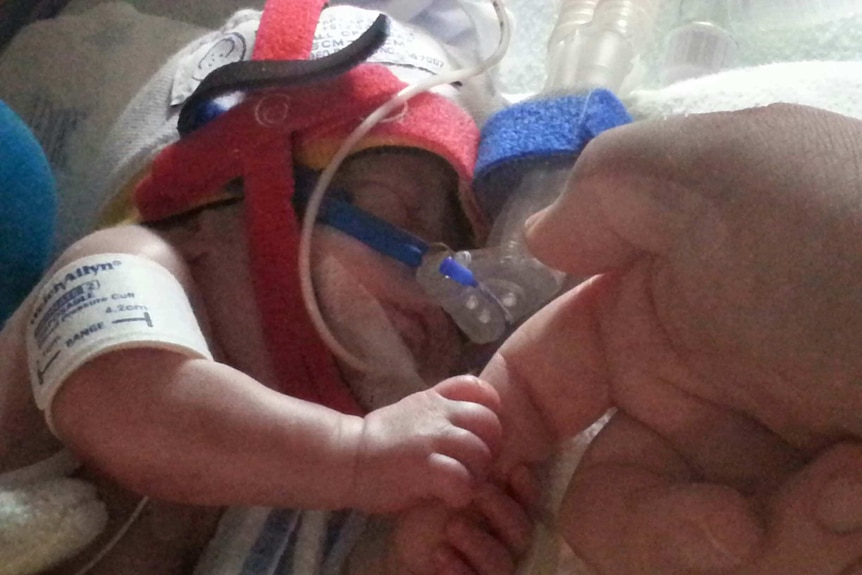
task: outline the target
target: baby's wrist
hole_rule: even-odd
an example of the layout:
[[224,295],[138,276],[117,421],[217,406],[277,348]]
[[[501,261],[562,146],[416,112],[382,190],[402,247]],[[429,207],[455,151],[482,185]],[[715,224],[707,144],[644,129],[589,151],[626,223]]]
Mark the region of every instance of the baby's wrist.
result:
[[340,427],[335,447],[338,453],[337,459],[341,462],[338,468],[345,471],[337,473],[343,479],[338,490],[338,506],[361,508],[361,496],[357,487],[357,476],[359,472],[363,436],[365,423],[363,417],[343,415],[340,419]]

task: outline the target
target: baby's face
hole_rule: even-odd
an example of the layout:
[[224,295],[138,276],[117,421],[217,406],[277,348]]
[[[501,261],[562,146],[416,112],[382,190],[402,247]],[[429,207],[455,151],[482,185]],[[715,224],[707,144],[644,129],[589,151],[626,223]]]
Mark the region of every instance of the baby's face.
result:
[[[425,387],[462,370],[462,339],[449,317],[426,296],[414,278],[414,270],[397,261],[381,256],[352,238],[324,226],[316,226],[312,246],[312,276],[322,314],[339,342],[372,369],[364,373],[341,364],[342,373],[364,403],[376,404],[392,402],[409,391]],[[224,360],[264,382],[274,383],[253,295],[244,232],[244,204],[239,202],[230,206],[204,210],[181,230],[172,230],[170,240],[182,248],[202,293],[214,339]],[[467,232],[455,200],[456,175],[437,158],[428,154],[402,151],[364,153],[344,163],[332,185],[346,191],[352,204],[414,234],[430,243],[443,242],[453,247],[463,247]]]
[[[341,366],[358,394],[371,403],[387,403],[400,397],[406,388],[419,389],[461,371],[462,340],[456,327],[442,309],[427,297],[414,278],[415,270],[375,252],[351,238],[324,226],[317,226],[312,245],[312,271],[321,309],[335,336],[355,355],[374,369],[368,374]],[[441,242],[453,247],[464,247],[465,226],[454,199],[457,182],[456,175],[437,158],[423,153],[388,151],[361,155],[344,165],[332,185],[346,191],[354,205],[431,243]]]

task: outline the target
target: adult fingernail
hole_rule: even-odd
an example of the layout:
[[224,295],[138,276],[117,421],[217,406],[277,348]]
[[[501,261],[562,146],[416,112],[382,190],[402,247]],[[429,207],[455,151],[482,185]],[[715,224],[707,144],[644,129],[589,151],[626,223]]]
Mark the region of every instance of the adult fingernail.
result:
[[862,483],[856,478],[845,476],[837,476],[826,484],[820,494],[820,498],[816,506],[815,513],[816,519],[824,528],[837,533],[846,533],[862,529]]

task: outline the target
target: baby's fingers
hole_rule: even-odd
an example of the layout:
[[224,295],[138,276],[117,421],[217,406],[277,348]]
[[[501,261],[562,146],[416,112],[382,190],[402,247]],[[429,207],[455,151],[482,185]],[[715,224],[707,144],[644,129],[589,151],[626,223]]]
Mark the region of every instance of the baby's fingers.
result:
[[[493,453],[487,442],[469,430],[453,426],[437,439],[434,452],[428,459],[430,474],[426,479],[435,495],[451,506],[460,507],[467,505],[475,495],[474,488],[487,478],[493,465]],[[494,442],[499,442],[499,437]]]
[[450,520],[445,531],[448,545],[438,549],[435,561],[440,575],[504,575],[514,572],[519,559],[529,547],[532,530],[532,524],[525,509],[509,495],[500,488],[491,484],[484,484],[473,500],[473,507]]
[[[462,562],[470,567],[469,573],[474,573],[478,575],[507,575],[515,572],[515,558],[507,547],[505,543],[478,525],[462,517],[457,517],[447,526],[446,533],[447,541],[460,557],[458,557]],[[457,563],[454,557],[450,557],[449,563],[454,573],[458,572],[454,567]]]
[[441,500],[449,507],[458,508],[468,505],[473,498],[475,486],[477,482],[470,470],[462,461],[436,452],[428,457],[428,474],[425,479],[430,487],[431,495]]
[[446,416],[452,427],[439,436],[435,446],[435,452],[461,462],[475,481],[486,478],[490,470],[492,459],[499,448],[502,435],[501,423],[495,410],[499,408],[499,398],[491,386],[473,377],[459,377],[444,381],[433,389],[448,402],[445,406]]
[[533,524],[526,509],[511,496],[495,485],[489,483],[482,486],[474,500],[474,505],[477,511],[486,519],[489,529],[510,551],[513,556],[519,557],[526,552],[530,545],[533,528]]
[[471,376],[458,376],[447,379],[432,388],[442,396],[450,400],[468,402],[479,404],[495,412],[499,412],[501,406],[499,396],[494,388],[488,383],[478,378]]
[[432,389],[447,401],[448,416],[452,424],[473,433],[481,439],[492,452],[497,452],[502,436],[502,428],[498,414],[500,410],[500,399],[494,388],[489,384],[475,377],[469,376],[460,376],[443,381]]
[[[498,452],[502,437],[502,427],[499,419],[495,413],[480,405],[467,403],[462,403],[450,408],[449,421],[456,429],[446,437],[457,447],[463,443],[471,446],[475,451],[478,447],[474,441],[479,441],[488,453],[488,457],[492,457]],[[484,478],[484,469],[482,474]]]

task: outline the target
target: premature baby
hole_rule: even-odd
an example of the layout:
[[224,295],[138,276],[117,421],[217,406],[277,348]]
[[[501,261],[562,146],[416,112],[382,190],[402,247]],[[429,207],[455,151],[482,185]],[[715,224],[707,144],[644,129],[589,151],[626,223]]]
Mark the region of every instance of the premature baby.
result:
[[[223,505],[316,509],[354,508],[369,512],[394,512],[435,497],[454,507],[466,505],[489,470],[500,436],[495,390],[471,377],[445,378],[464,371],[464,341],[443,311],[425,296],[408,268],[331,229],[320,227],[313,234],[311,272],[323,316],[340,342],[374,369],[363,371],[333,360],[296,309],[301,306],[295,262],[298,222],[285,188],[280,196],[265,196],[282,182],[291,187],[294,165],[317,171],[326,165],[334,147],[372,108],[404,86],[388,66],[368,63],[307,88],[274,92],[291,101],[289,122],[300,122],[271,139],[272,118],[258,115],[271,92],[249,94],[162,151],[152,164],[140,162],[129,185],[135,223],[100,230],[80,240],[60,255],[41,285],[8,321],[0,337],[4,361],[0,368],[0,472],[27,469],[67,447],[76,457],[53,472],[87,478],[96,484],[107,507],[108,526],[92,545],[59,567],[57,573],[73,573],[89,563],[122,526],[132,528],[91,573],[188,573],[213,533]],[[353,206],[429,241],[462,247],[479,221],[468,195],[469,172],[477,138],[475,125],[461,108],[439,95],[427,94],[411,102],[401,116],[372,133],[340,169],[333,183]],[[266,6],[256,39],[254,61],[307,57],[323,2],[274,2]],[[249,116],[254,119],[238,151],[219,137]],[[92,292],[92,306],[66,296],[67,288]],[[244,13],[233,24],[253,31],[256,14]],[[317,123],[297,112],[303,104],[319,115]],[[156,328],[154,333],[128,325],[136,318]],[[94,284],[81,269],[104,273]],[[142,278],[148,279],[132,290],[117,288]],[[327,9],[329,26],[344,14]],[[173,183],[192,179],[191,191]],[[77,320],[87,324],[84,330],[70,331]],[[202,54],[199,42],[186,55]],[[143,508],[138,493],[153,499]],[[127,521],[137,504],[136,522]]]

